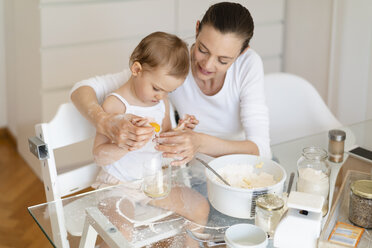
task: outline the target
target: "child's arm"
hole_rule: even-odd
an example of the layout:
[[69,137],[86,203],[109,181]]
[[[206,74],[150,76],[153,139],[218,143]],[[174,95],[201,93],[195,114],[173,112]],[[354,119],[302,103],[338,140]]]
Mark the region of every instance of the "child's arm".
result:
[[[199,122],[194,115],[190,115],[186,114],[182,119],[180,119],[178,124],[176,128],[174,128],[175,131],[179,130],[188,129],[194,129],[195,127]],[[171,130],[170,111],[169,102],[168,98],[166,98],[164,99],[165,109],[165,116],[162,123],[162,132],[166,132]]]
[[[100,133],[96,133],[93,149],[93,153],[95,161],[98,165],[102,166],[107,165],[119,160],[122,157],[129,152],[128,147],[120,147],[116,144],[112,143],[110,139],[106,136]],[[124,105],[114,96],[109,96],[104,102],[102,106],[105,112],[110,113],[121,114],[125,113],[126,109]],[[136,120],[140,123],[142,118],[138,117]]]
[[166,132],[170,130],[171,130],[170,111],[169,102],[169,101],[167,97],[163,99],[165,106],[165,115],[163,119],[162,124],[161,132]]
[[102,166],[108,165],[113,163],[113,162],[117,161],[127,153],[128,153],[128,149],[126,148],[122,148],[111,142],[110,138],[109,140],[105,135],[96,132],[96,134],[94,142],[93,151],[94,159],[97,165]]

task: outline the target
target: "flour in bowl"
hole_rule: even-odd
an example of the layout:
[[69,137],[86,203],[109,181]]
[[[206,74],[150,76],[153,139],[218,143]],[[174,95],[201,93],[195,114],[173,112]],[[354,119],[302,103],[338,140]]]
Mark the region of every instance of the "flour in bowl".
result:
[[[217,171],[232,187],[241,188],[251,189],[255,188],[272,186],[277,183],[275,180],[273,175],[265,172],[261,172],[257,174],[254,171],[254,166],[245,164],[232,164],[226,166],[222,168],[217,169]],[[217,177],[216,180],[221,181]]]

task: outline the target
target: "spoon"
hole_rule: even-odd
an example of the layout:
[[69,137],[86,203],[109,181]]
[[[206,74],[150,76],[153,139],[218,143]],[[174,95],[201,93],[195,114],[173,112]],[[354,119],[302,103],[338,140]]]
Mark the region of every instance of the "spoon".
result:
[[290,175],[290,177],[288,185],[287,191],[288,197],[291,191],[292,186],[294,178],[294,173],[293,171]]
[[224,183],[229,186],[231,186],[227,181],[212,168],[208,165],[209,164],[199,158],[194,158],[200,162],[213,173]]
[[225,244],[224,237],[224,235],[222,234],[216,235],[206,234],[194,232],[186,228],[187,229],[185,229],[188,235],[189,235],[195,240],[202,243],[206,243],[207,245],[207,247],[220,246],[224,244]]

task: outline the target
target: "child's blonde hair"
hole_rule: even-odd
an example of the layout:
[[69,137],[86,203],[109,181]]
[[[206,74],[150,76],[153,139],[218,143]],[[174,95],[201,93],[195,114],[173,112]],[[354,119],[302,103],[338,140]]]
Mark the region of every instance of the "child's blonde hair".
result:
[[143,66],[145,70],[149,68],[154,69],[165,66],[169,69],[168,74],[177,78],[182,78],[186,77],[189,71],[190,62],[189,59],[189,51],[186,43],[176,36],[174,35],[163,32],[155,32],[143,38],[134,50],[130,58],[130,66],[135,62],[139,62]]

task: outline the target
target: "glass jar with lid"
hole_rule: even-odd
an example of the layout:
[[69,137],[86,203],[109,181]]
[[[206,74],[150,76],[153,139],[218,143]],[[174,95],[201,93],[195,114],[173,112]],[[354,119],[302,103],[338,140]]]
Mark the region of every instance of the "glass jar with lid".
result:
[[297,163],[298,174],[297,187],[297,191],[302,192],[319,195],[324,197],[324,202],[322,210],[323,216],[327,215],[328,209],[328,204],[330,181],[330,169],[326,161],[327,157],[327,151],[321,148],[317,147],[308,147],[303,149],[302,155]]
[[329,156],[329,161],[337,163],[339,163],[343,161],[344,151],[344,146],[346,137],[346,133],[342,130],[332,129],[334,130],[330,130],[328,134],[329,138],[328,150]]
[[255,224],[263,229],[267,233],[269,238],[271,238],[274,236],[275,230],[283,214],[284,210],[284,203],[283,199],[279,196],[274,194],[267,194],[259,196],[256,200],[256,205]]
[[349,220],[356,225],[366,228],[372,228],[372,180],[357,180],[351,184],[350,191],[349,217]]

